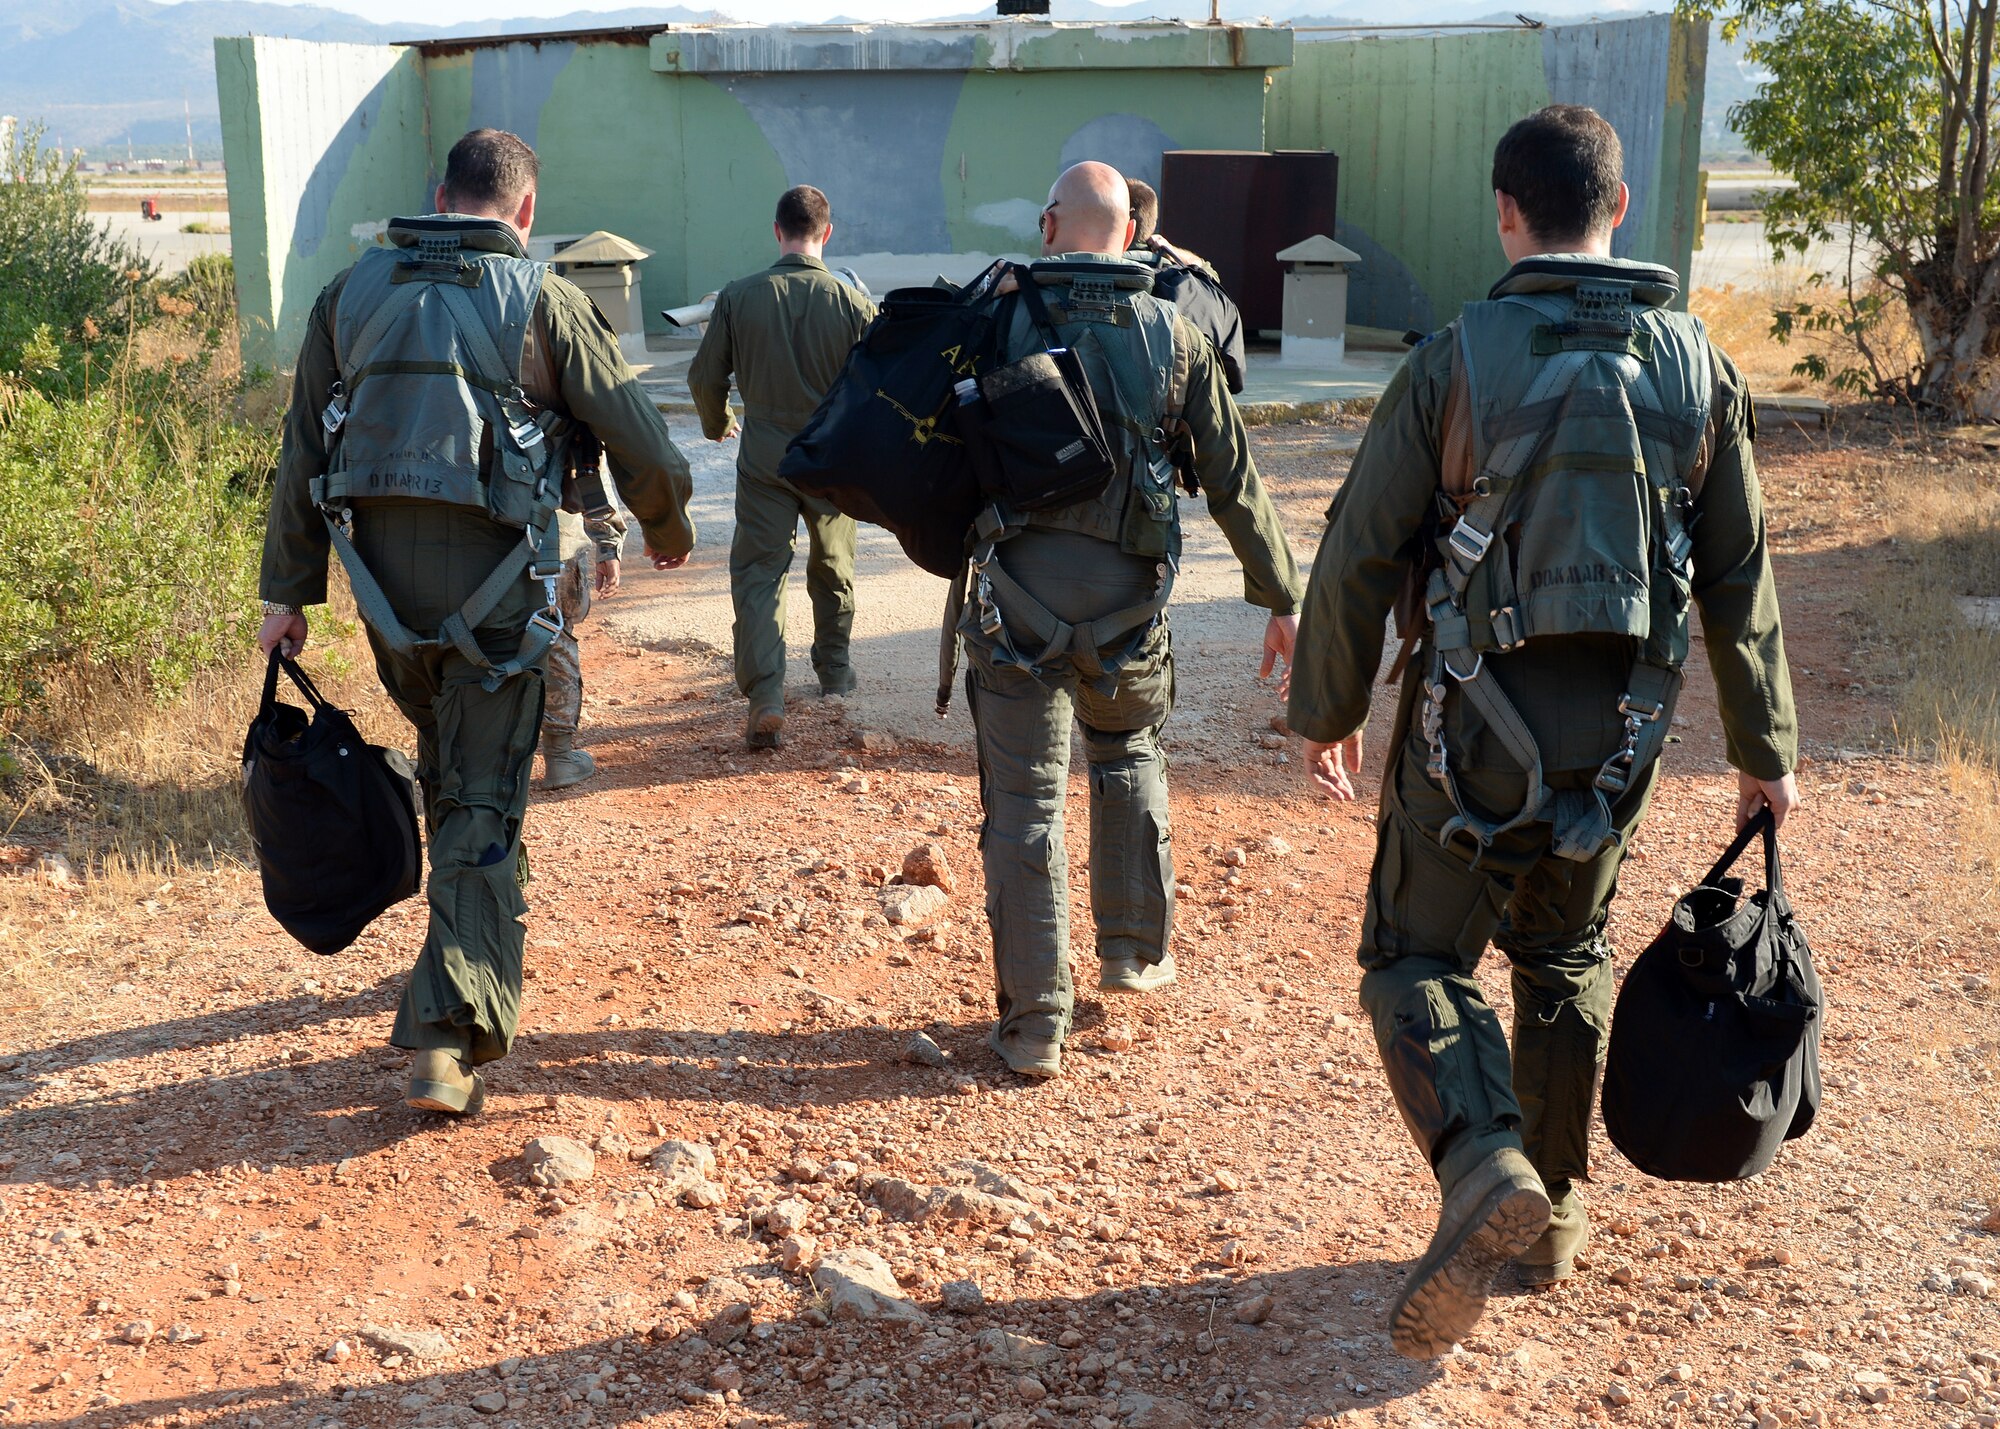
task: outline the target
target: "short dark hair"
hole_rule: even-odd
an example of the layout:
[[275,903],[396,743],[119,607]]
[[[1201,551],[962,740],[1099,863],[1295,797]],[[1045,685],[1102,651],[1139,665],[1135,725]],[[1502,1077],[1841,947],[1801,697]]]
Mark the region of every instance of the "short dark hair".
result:
[[816,240],[825,232],[830,219],[830,205],[823,191],[809,185],[797,185],[782,194],[776,206],[775,223],[780,233],[789,240]]
[[1157,191],[1143,180],[1129,177],[1126,180],[1131,200],[1131,216],[1136,225],[1132,241],[1135,246],[1143,246],[1158,230],[1160,202]]
[[533,149],[513,133],[493,128],[479,128],[466,133],[449,151],[443,185],[448,203],[453,211],[507,210],[516,207],[537,185],[539,166]]
[[1529,229],[1536,237],[1553,242],[1575,240],[1609,227],[1616,216],[1622,175],[1622,145],[1613,127],[1593,109],[1576,105],[1551,105],[1513,124],[1498,143],[1493,159],[1492,188],[1514,198]]

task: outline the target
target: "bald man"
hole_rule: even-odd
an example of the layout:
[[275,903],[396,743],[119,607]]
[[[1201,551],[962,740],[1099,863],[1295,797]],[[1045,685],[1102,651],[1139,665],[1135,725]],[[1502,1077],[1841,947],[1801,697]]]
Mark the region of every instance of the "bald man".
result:
[[[1091,891],[1102,992],[1147,993],[1176,979],[1170,943],[1174,890],[1165,761],[1158,736],[1172,706],[1173,667],[1166,611],[1182,547],[1175,459],[1157,435],[1187,424],[1192,476],[1245,571],[1245,599],[1267,611],[1261,675],[1291,658],[1303,583],[1274,509],[1260,481],[1212,345],[1170,306],[1151,297],[1151,272],[1124,257],[1134,235],[1126,182],[1108,165],[1083,162],[1060,176],[1040,217],[1043,257],[1024,271],[1046,302],[1058,341],[1080,355],[1113,449],[1115,472],[1101,493],[1061,509],[1021,512],[996,502],[979,518],[972,590],[957,627],[968,653],[967,689],[977,735],[984,822],[981,842],[995,955],[998,1015],[990,1045],[1014,1071],[1030,1077],[1056,1077],[1073,1011],[1064,820],[1072,718],[1081,724],[1089,767]],[[999,299],[1011,313],[1002,357],[1015,361],[1048,346],[1023,301]],[[1173,390],[1176,369],[1186,372],[1184,390]]]

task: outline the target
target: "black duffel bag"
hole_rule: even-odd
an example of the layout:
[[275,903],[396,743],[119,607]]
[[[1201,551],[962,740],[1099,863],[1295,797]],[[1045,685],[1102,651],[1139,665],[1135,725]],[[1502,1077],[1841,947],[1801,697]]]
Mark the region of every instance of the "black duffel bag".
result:
[[1050,511],[1100,495],[1116,470],[1099,408],[1079,352],[1061,343],[1037,283],[1026,268],[1015,268],[1020,293],[1045,349],[981,374],[976,381],[983,401],[956,407],[957,429],[972,450],[974,471],[986,496],[1017,512]]
[[[1822,1094],[1817,1060],[1823,1016],[1822,988],[1784,890],[1773,816],[1767,808],[1749,822],[1700,884],[1678,900],[1664,929],[1628,972],[1614,1010],[1602,1090],[1602,1112],[1611,1142],[1643,1172],[1668,1181],[1719,1182],[1747,1179],[1768,1168],[1784,1141],[1804,1135],[1814,1120]],[[1764,840],[1766,887],[1745,898],[1743,880],[1727,872],[1755,838]]]
[[[327,702],[295,663],[273,653],[267,670],[260,709],[245,737],[241,795],[261,874],[266,906],[276,921],[306,948],[323,955],[348,947],[382,911],[417,892],[421,879],[421,854],[415,784],[409,762],[400,751],[367,744],[347,713]],[[277,701],[277,678],[281,667],[308,701],[309,712]]]
[[965,288],[910,288],[891,291],[811,418],[789,445],[779,468],[780,477],[855,519],[885,527],[895,535],[912,562],[934,574],[953,578],[965,564],[967,535],[983,503],[978,477],[953,415],[954,384],[996,366],[1000,329],[992,290],[1009,265],[996,262]]

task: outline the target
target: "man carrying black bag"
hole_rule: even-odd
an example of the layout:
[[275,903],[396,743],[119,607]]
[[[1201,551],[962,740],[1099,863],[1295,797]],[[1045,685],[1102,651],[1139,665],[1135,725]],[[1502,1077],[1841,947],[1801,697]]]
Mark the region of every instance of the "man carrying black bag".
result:
[[386,245],[369,249],[319,296],[302,346],[268,525],[260,585],[265,604],[259,647],[295,657],[309,636],[302,608],[325,600],[329,553],[346,566],[384,687],[416,731],[429,837],[429,929],[391,1030],[391,1044],[414,1052],[407,1101],[422,1110],[472,1115],[484,1101],[479,1066],[507,1055],[519,1021],[527,913],[521,836],[543,707],[546,650],[562,629],[558,515],[567,446],[578,422],[602,440],[624,502],[639,520],[655,567],[679,567],[694,544],[688,466],[588,296],[526,255],[539,175],[534,152],[514,134],[482,128],[452,145],[434,215],[393,220]]
[[[1391,1343],[1409,1357],[1438,1357],[1469,1333],[1507,1262],[1531,1285],[1567,1277],[1589,1227],[1576,1184],[1586,1177],[1593,1085],[1604,1051],[1614,983],[1605,922],[1621,864],[1657,780],[1697,608],[1738,789],[1739,821],[1767,806],[1779,821],[1796,803],[1796,723],[1752,449],[1749,388],[1696,319],[1671,307],[1679,282],[1671,270],[1612,257],[1612,235],[1628,207],[1618,135],[1591,109],[1554,105],[1513,125],[1496,148],[1492,170],[1500,243],[1512,266],[1488,297],[1412,352],[1386,391],[1330,512],[1303,617],[1288,721],[1306,740],[1310,775],[1332,798],[1349,800],[1390,610],[1413,642],[1385,768],[1377,845],[1360,939],[1361,999],[1371,1018],[1391,1092],[1442,1193],[1437,1230],[1391,1311]],[[1491,941],[1513,964],[1514,1032],[1512,1051],[1474,973]]]
[[[1245,571],[1245,600],[1270,612],[1263,639],[1263,673],[1291,658],[1301,581],[1289,545],[1248,451],[1248,439],[1209,341],[1150,293],[1151,274],[1125,258],[1133,231],[1126,183],[1108,165],[1082,162],[1058,178],[1041,217],[1044,259],[1025,270],[1037,289],[996,300],[1010,319],[997,355],[1006,364],[1046,353],[1053,331],[1067,350],[1050,371],[1080,362],[1110,450],[1109,475],[1097,492],[1052,508],[1018,509],[1003,500],[985,508],[976,528],[971,585],[958,628],[968,654],[967,690],[978,742],[987,909],[995,943],[998,1015],[990,1043],[1013,1070],[1036,1078],[1057,1076],[1072,1009],[1064,816],[1072,715],[1081,723],[1090,772],[1092,904],[1103,991],[1140,994],[1172,982],[1173,879],[1164,755],[1158,737],[1173,704],[1173,670],[1166,611],[1181,545],[1173,431],[1177,414],[1192,441],[1191,473]],[[1010,397],[987,379],[983,398],[1002,407]],[[1070,450],[1046,454],[1060,467]]]

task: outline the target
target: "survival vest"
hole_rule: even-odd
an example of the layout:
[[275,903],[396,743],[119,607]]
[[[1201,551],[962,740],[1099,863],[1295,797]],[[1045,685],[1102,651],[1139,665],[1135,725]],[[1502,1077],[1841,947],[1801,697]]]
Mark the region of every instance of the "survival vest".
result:
[[[1592,858],[1616,838],[1610,806],[1663,749],[1689,646],[1691,516],[1710,453],[1714,379],[1706,331],[1697,318],[1665,309],[1679,285],[1670,269],[1612,259],[1548,257],[1518,263],[1488,301],[1469,304],[1450,328],[1455,367],[1444,410],[1441,533],[1423,594],[1431,661],[1419,720],[1430,751],[1426,769],[1459,811],[1440,834],[1443,842],[1468,833],[1482,850],[1501,834],[1535,821],[1552,823],[1554,852],[1577,861]],[[1485,668],[1486,658],[1542,637],[1607,633],[1637,638],[1640,650],[1619,705],[1625,732],[1587,790],[1550,792],[1543,784],[1541,754],[1527,725]],[[1444,733],[1446,701],[1453,690],[1470,701],[1528,777],[1523,805],[1511,814],[1488,815],[1469,804],[1458,787]]]
[[[558,523],[569,421],[531,402],[523,389],[521,364],[548,265],[506,253],[479,251],[462,243],[469,227],[463,219],[398,219],[390,231],[399,246],[370,249],[350,270],[333,314],[333,343],[338,373],[322,416],[328,447],[327,473],[312,483],[311,497],[323,513],[364,619],[399,654],[450,643],[481,671],[489,691],[536,662],[564,626],[555,591],[560,572]],[[380,498],[418,499],[471,508],[524,533],[523,542],[430,637],[405,628],[353,544],[354,504]],[[543,582],[546,605],[529,619],[514,657],[495,665],[480,649],[473,632],[522,576]]]
[[[971,561],[949,604],[940,681],[940,708],[947,702],[955,659],[956,613],[970,601],[980,631],[994,643],[996,657],[1033,672],[1060,655],[1070,655],[1084,679],[1107,693],[1115,687],[1119,670],[1137,654],[1168,604],[1182,549],[1175,479],[1194,492],[1192,445],[1184,420],[1191,356],[1173,307],[1151,296],[1151,272],[1123,259],[1085,256],[1039,261],[1026,270],[1041,289],[1055,333],[1081,360],[1101,415],[1117,471],[1096,496],[1069,506],[1023,513],[994,502],[977,519]],[[1082,532],[1157,563],[1158,583],[1148,600],[1078,626],[1062,621],[1011,578],[993,557],[996,544],[1030,527]],[[1033,350],[1042,339],[1023,305],[1017,305],[1001,351],[1007,358]]]

